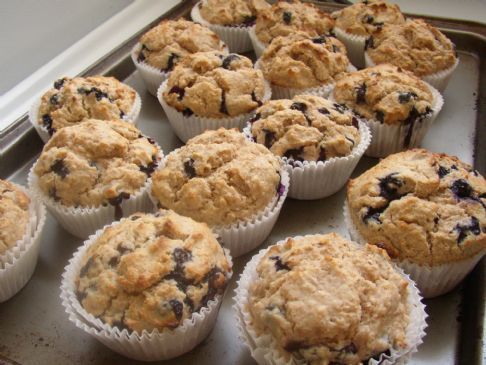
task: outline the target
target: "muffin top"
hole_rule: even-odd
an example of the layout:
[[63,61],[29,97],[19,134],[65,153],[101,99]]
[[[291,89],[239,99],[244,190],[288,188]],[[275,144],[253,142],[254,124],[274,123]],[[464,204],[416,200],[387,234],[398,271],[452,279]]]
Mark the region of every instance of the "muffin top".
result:
[[337,39],[333,37],[320,36],[312,37],[304,33],[297,33],[284,37],[276,37],[269,46],[265,49],[259,62],[259,66],[263,72],[265,79],[269,80],[272,84],[283,87],[301,89],[315,87],[325,85],[333,82],[343,76],[349,65],[345,46]]
[[42,96],[38,114],[38,123],[44,126],[51,135],[62,128],[76,124],[87,118],[106,120],[123,118],[128,115],[132,111],[136,98],[136,94],[135,90],[112,77],[96,76],[86,78],[82,77],[71,78],[65,77],[54,82],[53,88],[49,90]]
[[433,96],[428,85],[413,74],[388,64],[383,64],[344,75],[337,83],[333,91],[333,97],[339,103],[344,104],[365,118],[388,124],[408,123],[412,119],[429,115],[433,112]]
[[155,214],[136,213],[118,224],[107,227],[88,249],[82,261],[82,267],[76,279],[76,294],[79,301],[86,311],[111,326],[138,332],[176,328],[198,311],[217,295],[222,294],[231,275],[231,267],[222,248],[207,225],[179,215],[171,211],[160,211]]
[[175,65],[179,63],[185,56],[198,52],[202,52],[214,50],[221,51],[225,50],[224,44],[216,34],[208,28],[196,23],[182,19],[176,20],[165,20],[142,36],[139,42],[142,46],[137,58],[137,62],[143,62],[164,72],[172,71]]
[[380,163],[349,183],[347,191],[348,204],[353,223],[365,241],[383,247],[391,257],[401,260],[408,260],[421,265],[438,265],[452,262],[471,257],[486,249],[486,181],[478,172],[456,158],[443,154],[435,154],[422,149],[415,149],[391,155],[384,159]]
[[200,12],[203,19],[213,24],[233,26],[246,26],[246,27],[254,25],[258,13],[265,9],[269,8],[271,6],[264,0],[206,0],[199,3]]
[[100,121],[92,118],[76,125],[64,128],[55,134],[45,146],[35,165],[34,171],[38,178],[38,183],[41,190],[55,200],[66,206],[75,207],[97,207],[103,204],[120,205],[122,199],[128,199],[131,194],[137,193],[157,166],[159,149],[153,140],[142,135],[136,127],[129,123],[119,120]]
[[286,36],[294,33],[298,31],[302,31],[312,36],[326,35],[330,33],[334,25],[334,21],[330,15],[318,9],[315,5],[294,0],[292,2],[278,1],[269,8],[259,12],[256,22],[255,34],[260,41],[267,45],[275,38],[279,36]]
[[153,177],[152,193],[162,207],[168,208],[198,221],[205,222],[211,226],[229,225],[241,220],[248,219],[263,211],[277,195],[280,181],[280,160],[263,146],[249,141],[237,129],[229,130],[221,129],[208,131],[189,140],[186,145],[167,156],[164,167],[157,171]]
[[324,161],[333,157],[342,157],[350,154],[355,146],[360,143],[359,124],[353,113],[339,105],[321,97],[310,95],[298,95],[291,100],[285,99],[269,101],[257,110],[257,114],[252,120],[251,133],[255,141],[266,146],[272,152],[278,156],[297,161]]
[[18,186],[8,181],[0,179],[0,255],[15,245],[18,240],[22,239],[26,232],[29,222],[29,209],[30,199]]
[[374,33],[371,37],[367,39],[365,47],[369,56],[375,64],[386,63],[390,63],[412,72],[419,77],[430,75],[449,68],[455,64],[456,60],[455,46],[449,39],[436,28],[419,19],[407,19],[405,23],[396,25],[385,25],[381,30]]
[[409,322],[408,283],[394,268],[385,252],[373,246],[360,246],[334,233],[323,235],[314,235],[288,239],[284,244],[271,246],[256,268],[258,276],[251,285],[248,297],[248,307],[257,333],[268,333],[272,335],[283,355],[290,354],[308,364],[359,364],[388,351],[408,346],[405,336]]
[[194,114],[201,117],[216,118],[232,117],[251,112],[261,104],[265,93],[265,84],[262,72],[254,69],[251,60],[243,56],[235,54],[224,54],[220,52],[204,52],[191,55],[182,60],[170,75],[168,80],[167,87],[163,94],[164,100],[170,105],[187,116]]
[[398,5],[389,3],[387,1],[379,0],[365,0],[344,8],[332,15],[336,17],[335,26],[348,33],[360,36],[368,36],[374,32],[381,29],[386,24],[401,24],[405,22],[405,18],[402,13]]

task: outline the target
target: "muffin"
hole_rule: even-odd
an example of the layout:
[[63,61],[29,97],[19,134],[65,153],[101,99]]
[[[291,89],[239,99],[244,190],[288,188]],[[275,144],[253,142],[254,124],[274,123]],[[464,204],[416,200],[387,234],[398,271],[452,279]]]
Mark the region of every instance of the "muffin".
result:
[[257,109],[257,114],[249,123],[245,131],[255,142],[265,145],[270,151],[284,160],[290,176],[290,187],[289,196],[298,199],[313,199],[322,198],[332,194],[344,186],[354,168],[370,142],[370,133],[366,124],[358,120],[350,110],[328,100],[314,95],[299,95],[290,100],[286,99],[270,101]]
[[425,297],[437,296],[453,289],[467,274],[484,255],[486,251],[486,181],[478,172],[456,158],[443,154],[437,154],[421,149],[415,149],[389,156],[377,165],[349,183],[347,191],[348,228],[355,239],[377,245],[385,249],[392,258],[416,281],[419,288]]
[[220,36],[223,41],[227,44],[231,52],[238,53],[247,52],[253,49],[249,35],[249,30],[254,25],[259,12],[271,6],[264,0],[203,0],[196,4],[191,11],[191,16],[194,21],[208,27]]
[[284,37],[278,37],[267,47],[255,66],[262,70],[265,79],[271,83],[272,91],[272,98],[277,99],[289,98],[302,93],[314,93],[321,96],[328,96],[333,84],[349,70],[350,65],[344,45],[337,38],[322,36],[312,37],[304,33],[297,33]]
[[442,33],[436,28],[419,19],[407,19],[405,23],[394,25],[385,25],[381,30],[374,33],[366,40],[365,53],[367,67],[383,63],[389,63],[413,73],[442,92],[446,87],[450,77],[457,66],[458,60],[454,44]]
[[244,330],[243,335],[259,364],[287,364],[292,363],[331,364],[394,363],[408,357],[422,341],[426,325],[424,307],[420,301],[420,296],[412,281],[393,265],[384,251],[372,246],[362,247],[333,233],[323,235],[311,235],[283,240],[254,256],[244,269],[235,297],[238,318]]
[[[96,233],[77,251],[63,275],[62,292],[63,303],[70,314],[87,319],[90,334],[99,339],[103,337],[105,345],[128,357],[143,360],[162,360],[177,356],[189,351],[205,338],[214,325],[225,289],[232,274],[231,261],[207,225],[179,215],[171,211],[159,211],[154,214],[137,213],[119,222],[106,227]],[[107,332],[104,336],[99,335],[101,331]]]
[[64,128],[57,132],[45,146],[39,158],[34,165],[29,176],[29,185],[39,199],[43,201],[62,226],[71,233],[79,237],[84,237],[113,220],[150,207],[150,201],[146,191],[151,175],[158,165],[161,155],[160,147],[150,138],[143,136],[135,126],[124,121],[116,120],[103,121],[94,119],[89,119],[76,125]]
[[155,96],[158,88],[177,64],[186,56],[197,52],[216,51],[227,52],[226,46],[215,33],[206,27],[196,23],[182,19],[176,20],[165,20],[144,34],[132,50],[132,59],[138,70],[143,80],[148,91]]
[[251,118],[256,108],[270,98],[271,92],[263,77],[262,71],[254,69],[251,60],[243,56],[235,54],[226,55],[220,52],[201,52],[189,56],[182,60],[159,89],[158,98],[177,136],[184,142],[208,129],[229,128],[242,128],[247,120]]
[[141,107],[140,97],[134,89],[112,77],[98,76],[87,77],[61,78],[54,82],[53,87],[45,93],[30,109],[29,119],[45,143],[55,132],[65,127],[75,125],[88,118],[104,120],[119,119],[124,119],[133,123],[136,121]]
[[28,282],[34,271],[36,264],[38,255],[40,240],[40,234],[43,228],[45,221],[45,209],[41,203],[31,199],[24,188],[8,181],[0,179],[0,303],[9,299],[19,291]]
[[291,2],[278,1],[269,8],[260,12],[257,18],[255,26],[250,32],[250,37],[257,57],[260,57],[264,49],[271,43],[274,38],[281,36],[287,36],[300,31],[304,32],[313,37],[330,34],[335,23],[330,15],[318,9],[315,5],[294,0]]
[[406,21],[398,5],[389,3],[382,0],[365,0],[344,8],[332,14],[335,21],[334,33],[346,46],[350,60],[355,66],[361,68],[365,67],[364,53],[365,41],[373,33],[382,29],[385,24],[402,24]]
[[164,167],[158,170],[153,176],[151,193],[155,203],[161,207],[170,209],[215,228],[224,243],[235,257],[256,247],[267,237],[278,215],[287,192],[288,176],[282,167],[279,159],[263,146],[248,141],[243,134],[234,130],[221,129],[214,131],[208,131],[188,141],[186,145],[170,153],[164,160]]
[[371,130],[373,138],[370,146],[366,152],[368,156],[381,157],[410,148],[419,146],[423,138],[442,108],[443,100],[439,92],[422,80],[410,73],[398,67],[387,64],[383,64],[348,74],[337,82],[331,96],[337,103],[342,103],[366,120]]

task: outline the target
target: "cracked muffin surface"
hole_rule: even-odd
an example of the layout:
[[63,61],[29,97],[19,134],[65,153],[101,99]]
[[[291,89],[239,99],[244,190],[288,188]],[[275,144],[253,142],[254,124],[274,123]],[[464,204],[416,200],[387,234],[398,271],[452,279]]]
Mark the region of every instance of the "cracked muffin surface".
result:
[[259,61],[259,65],[264,75],[265,79],[278,86],[297,89],[310,88],[329,84],[334,82],[345,74],[350,63],[347,57],[345,46],[336,38],[332,37],[322,36],[311,37],[303,33],[297,33],[284,37],[277,37],[272,42],[264,51]]
[[335,103],[321,97],[310,95],[298,95],[291,100],[285,99],[269,101],[256,110],[256,115],[251,121],[251,133],[255,141],[266,146],[275,155],[296,161],[325,161],[334,157],[342,157],[350,154],[355,146],[360,143],[360,135],[358,121],[352,112]]
[[426,116],[432,113],[433,96],[428,85],[413,74],[388,64],[384,64],[347,74],[337,82],[333,91],[333,97],[339,103],[343,103],[359,115],[370,120],[376,120],[382,123],[391,124],[407,123],[412,120],[421,116]]
[[270,44],[273,39],[279,36],[287,36],[299,31],[305,32],[311,36],[317,36],[329,34],[334,26],[334,21],[329,14],[322,11],[312,4],[295,1],[290,2],[278,1],[269,8],[260,12],[257,18],[255,28],[255,33],[258,39],[266,45]]
[[365,241],[383,247],[393,259],[408,260],[419,265],[438,265],[457,261],[474,256],[486,250],[486,181],[478,172],[456,158],[443,154],[437,154],[421,149],[415,149],[389,156],[357,178],[349,182],[347,190],[348,205],[352,222]]
[[405,23],[395,25],[389,24],[384,26],[381,30],[374,33],[367,39],[365,47],[366,51],[370,58],[375,64],[390,63],[403,69],[412,72],[419,77],[430,75],[451,68],[455,63],[457,59],[454,44],[442,33],[436,28],[419,19],[407,19]]
[[265,83],[262,72],[253,68],[252,61],[244,56],[233,54],[226,54],[219,52],[201,52],[187,57],[178,65],[170,75],[163,96],[165,102],[187,116],[194,114],[201,117],[216,118],[223,118],[232,117],[251,112],[262,104],[262,100],[265,94]]
[[391,349],[407,348],[406,331],[409,322],[408,283],[392,265],[385,251],[371,245],[361,246],[345,239],[334,233],[323,235],[312,235],[287,239],[283,244],[271,246],[256,267],[257,277],[250,286],[247,305],[251,316],[252,326],[258,334],[271,334],[283,354],[291,354],[296,358],[304,360],[308,364],[360,364],[383,353],[388,354]]
[[30,198],[15,184],[5,180],[0,179],[0,255],[15,246],[16,242],[24,236],[27,230],[30,218],[29,213]]
[[215,33],[208,28],[196,23],[182,19],[176,20],[166,20],[150,30],[141,37],[139,42],[142,46],[137,58],[137,62],[144,62],[153,67],[163,72],[169,72],[186,56],[198,52],[204,52],[213,50],[218,51],[225,51],[225,46],[216,33]]
[[374,32],[381,29],[386,24],[401,24],[405,22],[405,18],[401,12],[399,6],[382,0],[369,0],[358,2],[332,14],[335,19],[335,27],[353,35],[364,36],[368,36]]
[[199,3],[199,7],[201,15],[204,19],[210,23],[215,24],[231,26],[243,26],[247,27],[251,26],[255,23],[258,13],[265,9],[269,8],[271,6],[264,0],[205,0]]
[[118,224],[107,227],[89,248],[83,257],[81,269],[76,279],[76,296],[85,310],[111,326],[132,331],[174,329],[195,313],[208,306],[208,302],[223,293],[231,274],[231,266],[221,246],[207,225],[179,215],[171,211],[161,211],[154,214],[135,213]]
[[41,98],[41,102],[38,113],[38,123],[46,128],[51,135],[62,128],[76,124],[85,119],[91,118],[104,120],[119,119],[129,115],[133,108],[136,98],[136,94],[135,90],[112,77],[98,76],[94,76],[85,78],[81,77],[72,78],[64,77],[54,82],[53,88],[47,91]]
[[123,199],[128,199],[132,194],[136,194],[145,184],[159,163],[159,150],[154,141],[150,138],[143,136],[137,128],[128,122],[117,120],[104,121],[89,119],[74,126],[63,128],[53,136],[45,146],[39,158],[35,164],[34,171],[38,178],[38,185],[43,193],[66,206],[75,207],[96,207],[107,204],[120,205]]
[[276,198],[280,183],[280,175],[281,165],[279,159],[263,146],[249,141],[237,130],[221,129],[214,131],[208,131],[189,140],[186,145],[168,155],[164,166],[153,175],[152,193],[162,207],[167,208],[213,226],[229,225],[242,220],[248,219],[261,212]]

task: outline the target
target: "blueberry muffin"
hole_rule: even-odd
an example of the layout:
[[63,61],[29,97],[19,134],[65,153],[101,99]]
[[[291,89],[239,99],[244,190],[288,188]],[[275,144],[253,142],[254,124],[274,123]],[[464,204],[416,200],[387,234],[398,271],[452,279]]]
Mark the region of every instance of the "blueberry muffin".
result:
[[321,36],[310,36],[304,33],[296,33],[285,37],[277,37],[272,42],[264,51],[259,61],[258,66],[262,70],[264,77],[274,85],[287,88],[300,89],[307,89],[330,84],[334,82],[345,74],[349,66],[349,62],[344,45],[337,39],[333,37]]
[[38,186],[42,192],[64,206],[71,207],[97,207],[108,204],[119,206],[123,200],[140,191],[159,163],[159,149],[153,140],[142,135],[140,131],[131,124],[120,120],[110,120],[104,121],[93,119],[88,119],[83,122],[72,126],[63,128],[53,136],[45,146],[33,170],[38,179]]
[[382,0],[365,0],[344,8],[332,15],[335,17],[335,27],[349,34],[359,36],[368,37],[376,31],[381,30],[385,24],[401,24],[405,22],[405,18],[401,12],[399,6]]
[[211,226],[226,226],[252,217],[262,212],[276,196],[279,187],[281,166],[278,158],[263,146],[249,141],[236,130],[219,129],[214,131],[207,131],[200,135],[189,140],[186,145],[167,156],[164,167],[158,170],[153,177],[152,194],[161,207],[167,208]]
[[390,63],[403,69],[412,72],[417,76],[422,78],[439,72],[453,68],[457,61],[456,53],[454,44],[442,33],[436,28],[419,19],[407,19],[405,23],[396,25],[390,24],[385,25],[382,29],[374,33],[366,40],[366,52],[373,64]]
[[44,127],[52,135],[57,131],[65,127],[74,125],[88,118],[104,120],[109,120],[130,117],[136,101],[137,95],[135,90],[112,77],[95,76],[85,78],[81,77],[72,78],[64,77],[54,82],[53,88],[49,90],[42,96],[40,105],[38,109],[37,120],[38,124]]
[[163,72],[169,72],[186,56],[198,52],[213,51],[222,51],[225,49],[224,45],[213,31],[196,23],[182,19],[176,20],[166,20],[150,30],[141,37],[139,41],[141,47],[136,59],[139,62],[143,62]]
[[203,19],[212,24],[228,26],[248,27],[254,25],[259,12],[270,7],[270,5],[264,0],[205,0],[198,4],[201,15]]
[[171,73],[162,96],[165,102],[185,116],[195,115],[200,117],[213,118],[224,118],[233,117],[252,112],[261,104],[265,94],[265,82],[261,71],[254,69],[251,60],[243,56],[235,54],[226,54],[219,52],[201,52],[185,57]]
[[18,186],[8,181],[0,179],[0,255],[1,255],[14,246],[26,234],[30,220],[29,211],[30,199]]
[[311,36],[325,35],[330,33],[334,25],[334,20],[326,13],[318,9],[315,5],[298,1],[286,2],[282,1],[278,1],[269,8],[260,12],[257,18],[255,32],[257,39],[266,46],[275,38],[279,36],[287,36],[301,30]]
[[409,348],[415,345],[407,342],[407,328],[412,319],[409,314],[411,310],[408,300],[411,285],[392,265],[384,250],[371,246],[361,247],[335,233],[323,235],[313,235],[288,239],[282,244],[271,246],[258,263],[254,279],[249,285],[247,308],[250,314],[251,326],[258,336],[271,335],[280,354],[287,360],[290,356],[308,364],[362,364],[373,358],[378,360],[381,354],[388,356],[396,350]]
[[407,260],[419,265],[434,266],[458,262],[485,252],[486,246],[486,181],[478,172],[456,158],[443,154],[435,154],[422,149],[415,149],[390,156],[357,178],[350,181],[347,190],[348,206],[352,223],[365,242],[377,245],[385,249],[391,257],[401,261]]
[[347,156],[360,141],[360,135],[358,121],[352,112],[335,103],[320,97],[311,95],[299,95],[290,100],[286,99],[270,101],[257,109],[257,114],[252,120],[250,132],[256,142],[264,145],[275,155],[296,161],[325,161],[331,158]]
[[88,249],[82,260],[81,268],[75,282],[77,299],[86,311],[110,326],[137,332],[177,328],[194,313],[208,306],[208,302],[222,295],[231,275],[231,266],[222,248],[207,225],[199,223],[170,211],[160,211],[154,214],[136,213],[118,224],[107,227]]
[[374,120],[388,125],[403,123],[409,123],[415,119],[429,115],[433,112],[433,96],[429,86],[411,73],[389,64],[383,64],[348,74],[336,82],[332,97],[339,103],[345,104],[359,115],[369,120]]

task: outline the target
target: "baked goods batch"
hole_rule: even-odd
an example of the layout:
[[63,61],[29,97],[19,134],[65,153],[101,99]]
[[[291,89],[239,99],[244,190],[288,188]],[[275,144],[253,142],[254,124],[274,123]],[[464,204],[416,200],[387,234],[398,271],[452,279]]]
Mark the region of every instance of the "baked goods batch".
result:
[[[313,4],[298,1],[230,0],[201,0],[191,10],[191,20],[165,20],[142,35],[130,54],[148,92],[156,97],[172,128],[184,145],[164,155],[155,135],[146,137],[135,125],[142,103],[137,91],[110,76],[62,77],[33,104],[28,117],[45,144],[28,177],[28,190],[0,179],[0,301],[8,300],[27,283],[35,268],[45,217],[44,204],[60,225],[73,235],[85,239],[66,266],[61,283],[61,300],[71,321],[115,351],[134,359],[147,361],[172,359],[192,350],[211,332],[232,275],[232,259],[256,249],[268,238],[288,197],[304,200],[324,199],[345,187],[344,219],[352,241],[335,233],[291,236],[264,249],[248,259],[235,289],[235,317],[245,343],[259,364],[389,364],[406,361],[424,340],[427,323],[422,297],[434,297],[452,291],[486,254],[486,179],[469,165],[450,155],[418,148],[446,102],[442,93],[459,61],[453,43],[437,29],[422,20],[407,18],[398,7],[383,0],[365,0],[328,15]],[[349,178],[363,155],[385,158],[353,180]],[[256,61],[240,53],[254,50]]]

